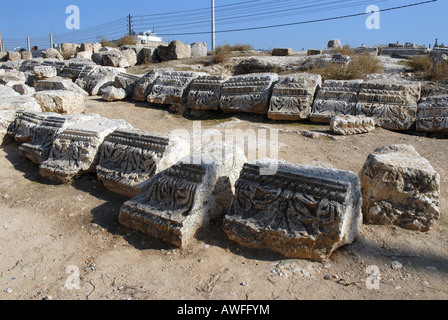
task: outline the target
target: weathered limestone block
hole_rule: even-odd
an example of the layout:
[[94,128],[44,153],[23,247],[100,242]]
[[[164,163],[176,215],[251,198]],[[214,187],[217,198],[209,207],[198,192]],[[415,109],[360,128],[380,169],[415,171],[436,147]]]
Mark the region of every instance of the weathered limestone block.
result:
[[101,65],[106,66],[112,67],[123,68],[131,67],[130,63],[125,56],[126,55],[123,55],[121,51],[111,51],[107,52],[101,53],[102,58],[102,62]]
[[124,89],[126,93],[126,96],[132,95],[134,91],[136,85],[142,76],[126,73],[120,73],[115,77],[114,86],[117,88]]
[[64,58],[59,51],[53,48],[50,48],[42,52],[42,55],[44,59],[49,59],[64,60]]
[[35,88],[37,92],[52,90],[65,90],[80,94],[84,96],[88,96],[89,94],[83,89],[69,79],[67,79],[60,77],[54,77],[56,78],[41,80],[37,81]]
[[157,53],[161,61],[178,60],[191,58],[191,46],[187,44],[185,44],[178,40],[174,40],[167,46],[160,45],[157,49]]
[[272,56],[292,56],[293,52],[293,49],[291,48],[274,48],[272,51]]
[[230,78],[227,76],[216,76],[208,75],[206,76],[201,76],[193,80],[193,81],[189,90],[187,100],[187,106],[189,109],[208,110],[219,110],[220,96],[221,96],[222,86],[225,81]]
[[312,114],[310,116],[311,121],[318,122],[330,123],[332,117],[339,114],[346,115],[354,115],[359,92],[363,80],[350,80],[346,81],[338,80],[325,80],[322,87],[319,91],[313,104]]
[[70,60],[66,66],[65,64],[65,66],[60,73],[61,76],[65,78],[69,78],[73,81],[76,81],[76,79],[85,77],[95,69],[99,66],[93,62],[85,61],[79,60]]
[[367,54],[373,56],[378,56],[379,51],[378,47],[372,46],[361,46],[363,47],[354,48],[355,55],[356,54]]
[[193,58],[202,57],[206,57],[208,53],[207,48],[207,44],[204,42],[196,42],[191,44],[191,57]]
[[[222,218],[229,208],[232,201],[234,183],[245,160],[244,152],[239,149],[233,149],[229,146],[225,147],[221,144],[208,145],[209,151],[196,157],[190,156],[180,161],[173,166],[151,177],[148,183],[149,189],[138,196],[124,203],[120,210],[119,219],[120,223],[128,227],[134,228],[179,247],[184,247],[192,240],[199,229],[208,224],[210,220]],[[228,148],[233,151],[226,152]]]
[[60,53],[64,56],[73,55],[76,53],[80,46],[79,44],[71,43],[61,43],[60,46]]
[[146,101],[149,94],[151,93],[153,85],[155,84],[155,80],[162,74],[166,71],[173,71],[171,68],[169,69],[154,69],[149,72],[142,77],[136,82],[133,94],[132,95],[132,99],[136,101]]
[[27,51],[23,51],[22,53],[21,51],[21,60],[30,60],[34,57],[32,57],[32,53]]
[[86,51],[90,52],[95,53],[99,52],[101,48],[102,47],[100,43],[81,43],[81,45],[79,49],[79,51]]
[[10,137],[14,139],[19,144],[25,143],[31,141],[34,135],[34,132],[43,120],[50,116],[58,116],[54,113],[34,112],[18,111],[15,115],[15,119],[8,128],[7,133]]
[[280,77],[278,82],[274,85],[268,113],[268,118],[276,120],[295,120],[308,119],[310,116],[315,93],[322,85],[322,79],[320,75],[317,75],[305,73],[301,73],[292,75]]
[[126,92],[125,90],[121,88],[117,88],[113,86],[109,86],[102,89],[101,90],[101,95],[103,100],[110,102],[123,100],[126,96]]
[[12,88],[8,86],[2,85],[0,83],[0,99],[8,97],[12,97],[19,96],[19,93],[18,93]]
[[12,110],[0,110],[0,145],[2,145],[10,142],[14,139],[8,134],[8,129],[13,122],[14,122],[16,115],[16,111]]
[[115,80],[116,76],[120,73],[125,73],[126,69],[120,68],[108,67],[100,66],[94,69],[94,70],[84,77],[80,77],[74,82],[79,86],[89,93],[90,96],[98,95],[99,91],[101,87],[111,85]]
[[103,182],[104,186],[111,191],[131,198],[137,196],[148,187],[148,179],[154,175],[169,168],[190,153],[190,144],[179,138],[170,138],[156,135],[136,129],[123,129],[115,131],[106,137],[100,148],[99,162],[97,168],[97,175],[99,180]]
[[106,136],[118,129],[133,127],[124,120],[118,120],[94,117],[94,119],[80,122],[67,128],[55,137],[48,159],[42,162],[39,169],[40,176],[50,180],[66,183],[70,182],[74,177],[85,172],[94,172],[98,163],[99,153],[99,148]]
[[261,74],[252,74],[235,76],[224,82],[220,100],[220,107],[222,111],[229,113],[233,112],[238,113],[246,113],[267,114],[273,86],[276,81],[278,81],[278,75],[273,73],[263,73]]
[[17,61],[21,60],[21,56],[20,52],[7,51],[7,55],[6,57],[7,61]]
[[323,53],[323,50],[317,49],[308,49],[307,52],[307,56],[320,55],[324,54]]
[[154,63],[158,61],[158,57],[156,52],[157,50],[156,48],[152,48],[144,47],[144,49],[143,47],[138,55],[138,64],[147,64]]
[[135,50],[131,49],[127,49],[125,50],[121,50],[120,52],[122,56],[126,59],[129,64],[130,67],[134,66],[137,64],[138,60],[137,60],[138,58]]
[[338,48],[338,49],[342,48],[341,40],[339,39],[333,39],[329,41],[327,45],[327,48]]
[[56,136],[66,128],[82,121],[90,120],[94,118],[99,118],[99,115],[93,114],[77,114],[73,115],[51,115],[44,118],[41,122],[36,124],[33,128],[31,141],[22,144],[19,148],[19,154],[37,164],[41,164],[43,161],[47,160]]
[[148,103],[174,105],[182,105],[186,104],[187,100],[188,91],[192,81],[198,77],[206,75],[205,73],[176,71],[165,71],[158,77],[157,77],[150,93],[147,98]]
[[422,231],[429,231],[440,215],[439,208],[440,176],[425,158],[421,157],[412,145],[390,145],[378,149],[368,157],[359,175],[362,187],[364,224],[379,224],[396,225],[406,229]]
[[47,91],[36,92],[33,96],[41,107],[43,112],[53,112],[61,114],[71,114],[82,113],[85,108],[85,96],[81,94],[72,91],[64,90],[45,90]]
[[366,133],[371,132],[375,130],[375,119],[363,116],[342,115],[338,115],[331,119],[330,128],[334,133],[344,135],[350,135]]
[[52,78],[57,76],[57,72],[56,68],[51,66],[40,65],[34,67],[33,70],[34,73],[38,79],[45,79]]
[[[247,247],[258,248],[268,248],[290,258],[301,258],[315,260],[322,260],[327,258],[339,247],[351,243],[356,236],[362,223],[360,182],[358,176],[354,172],[340,170],[319,168],[305,165],[293,165],[280,160],[264,159],[254,162],[245,164],[237,182],[234,201],[223,222],[224,229],[229,239]],[[272,175],[263,175],[261,169],[278,166],[276,173]]]
[[34,112],[42,112],[42,109],[35,99],[30,95],[19,95],[17,96],[9,97],[5,97],[0,99],[0,110],[10,110]]
[[92,55],[93,53],[89,51],[80,51],[82,52],[77,52],[75,56],[76,59],[86,60],[90,60],[92,59]]
[[21,95],[31,95],[35,93],[35,88],[29,86],[25,84],[19,83],[18,84],[14,84],[12,88],[13,88],[13,90]]
[[441,95],[437,96],[432,96],[423,98],[418,105],[417,111],[416,128],[417,131],[425,132],[448,133],[448,95]]
[[401,83],[396,81],[374,80],[363,82],[358,97],[355,114],[374,118],[377,125],[390,130],[407,130],[411,128],[415,125],[417,109],[417,102],[420,97],[421,87],[421,83]]
[[19,71],[14,69],[6,69],[1,73],[0,74],[0,84],[6,85],[8,82],[25,83],[26,79],[26,77],[25,73]]

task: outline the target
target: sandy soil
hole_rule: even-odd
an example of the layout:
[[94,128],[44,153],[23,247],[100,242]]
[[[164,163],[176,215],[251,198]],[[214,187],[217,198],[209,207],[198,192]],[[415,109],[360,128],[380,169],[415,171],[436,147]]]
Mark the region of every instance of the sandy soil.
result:
[[[17,144],[12,143],[0,148],[0,273],[0,300],[76,299],[85,300],[155,299],[266,300],[324,299],[448,299],[448,157],[448,140],[377,129],[373,133],[343,137],[331,135],[328,126],[309,123],[270,122],[263,116],[244,115],[238,116],[213,115],[201,122],[202,129],[279,129],[279,157],[293,163],[326,166],[359,172],[368,155],[377,148],[388,144],[405,143],[412,144],[431,164],[441,176],[440,218],[432,229],[427,233],[405,230],[397,227],[363,225],[359,235],[353,243],[337,250],[328,260],[321,262],[285,258],[273,252],[243,248],[229,241],[218,222],[199,232],[193,242],[187,248],[177,249],[118,224],[119,208],[127,198],[110,192],[91,174],[80,176],[70,186],[53,183],[39,177],[38,166],[19,156]],[[156,133],[168,134],[177,128],[193,130],[193,120],[170,113],[167,109],[129,101],[106,103],[98,97],[90,97],[87,103],[87,113],[97,113],[108,118],[121,118],[141,129]],[[304,130],[324,133],[319,137],[311,138],[301,134]],[[377,270],[380,276],[375,278],[369,270]]]

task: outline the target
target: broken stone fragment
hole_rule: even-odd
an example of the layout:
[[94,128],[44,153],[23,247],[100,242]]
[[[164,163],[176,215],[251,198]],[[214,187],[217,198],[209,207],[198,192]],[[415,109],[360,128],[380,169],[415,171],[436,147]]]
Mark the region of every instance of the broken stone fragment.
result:
[[396,225],[405,229],[424,231],[429,231],[440,215],[439,208],[440,176],[425,158],[421,157],[412,145],[390,145],[378,149],[368,157],[359,175],[362,187],[364,224],[377,224]]
[[101,95],[103,100],[110,102],[123,100],[126,96],[126,92],[125,90],[121,88],[117,88],[113,86],[109,86],[102,89],[101,90]]
[[156,79],[162,74],[166,71],[173,71],[173,68],[168,68],[164,69],[154,69],[149,72],[136,81],[134,89],[132,96],[132,99],[136,101],[146,101],[148,96],[151,92]]
[[243,150],[220,143],[208,145],[207,151],[203,150],[200,155],[189,156],[171,167],[150,178],[148,190],[136,197],[124,203],[120,211],[119,218],[120,223],[128,227],[136,229],[160,239],[178,247],[184,247],[192,240],[199,229],[207,225],[210,220],[223,218],[232,203],[234,183],[242,166],[246,160]]
[[41,122],[36,124],[33,128],[33,132],[31,141],[22,144],[19,148],[19,154],[37,164],[41,164],[43,161],[47,160],[53,143],[57,135],[63,131],[66,128],[79,122],[90,120],[100,115],[93,114],[55,115],[46,116]]
[[131,128],[132,126],[123,120],[108,119],[100,117],[95,117],[94,119],[80,122],[67,128],[56,136],[51,149],[48,159],[42,162],[38,171],[42,177],[59,182],[68,183],[75,177],[86,172],[95,172],[99,156],[99,149],[105,137],[117,129],[126,128]]
[[83,77],[79,77],[75,82],[78,86],[82,88],[89,93],[90,96],[94,96],[99,94],[101,88],[110,85],[112,85],[115,81],[116,76],[120,73],[126,73],[126,69],[122,68],[108,67],[101,66],[96,68],[91,72],[87,75]]
[[280,77],[278,82],[274,85],[268,113],[268,118],[276,120],[295,120],[308,119],[310,115],[315,93],[322,86],[322,79],[320,75],[317,75],[305,73],[301,73],[288,76]]
[[63,114],[71,114],[82,113],[85,108],[85,96],[81,94],[72,91],[64,90],[45,90],[47,91],[36,92],[33,96],[41,107],[43,112],[53,112]]
[[99,162],[97,168],[97,175],[99,180],[110,190],[131,198],[137,196],[148,186],[149,178],[173,165],[190,153],[190,144],[179,138],[170,138],[156,135],[136,129],[122,129],[115,131],[106,137],[100,148]]
[[39,80],[44,79],[52,78],[57,76],[57,71],[55,67],[51,66],[42,65],[38,65],[33,68],[33,71],[36,76]]
[[[351,243],[358,233],[362,221],[360,184],[358,176],[354,173],[349,171],[322,168],[305,165],[293,165],[281,160],[269,159],[265,159],[245,164],[235,185],[235,194],[234,201],[230,210],[226,215],[223,223],[224,229],[229,239],[241,245],[254,248],[270,249],[289,258],[301,258],[320,261],[327,258],[339,247]],[[270,175],[263,173],[269,168],[273,170]]]
[[35,130],[40,124],[45,119],[50,116],[57,116],[57,113],[33,112],[19,111],[15,113],[15,119],[8,128],[7,133],[10,137],[14,138],[16,142],[20,144],[25,143],[31,141],[34,135]]
[[371,118],[363,116],[340,115],[333,117],[330,124],[330,128],[334,133],[342,135],[349,135],[367,133],[375,130],[375,120]]

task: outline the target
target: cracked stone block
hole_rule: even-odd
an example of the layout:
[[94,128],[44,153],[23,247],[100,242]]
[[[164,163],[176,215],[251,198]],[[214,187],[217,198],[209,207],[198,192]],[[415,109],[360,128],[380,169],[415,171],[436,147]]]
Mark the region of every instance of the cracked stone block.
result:
[[325,80],[320,90],[319,90],[313,103],[312,112],[310,116],[310,121],[317,122],[330,123],[332,117],[336,115],[354,115],[359,92],[363,80]]
[[14,138],[15,141],[20,144],[25,143],[31,141],[34,135],[34,131],[40,124],[45,119],[50,116],[57,116],[57,114],[55,113],[33,112],[19,111],[15,115],[15,119],[8,128],[7,133],[10,137]]
[[421,101],[418,105],[417,112],[416,126],[416,130],[422,132],[431,132],[447,134],[448,132],[448,95],[440,95],[438,96],[432,96],[424,98]]
[[99,157],[99,149],[106,136],[118,129],[133,127],[124,120],[108,119],[101,117],[97,117],[91,120],[78,123],[67,128],[56,136],[51,149],[48,159],[42,162],[39,168],[39,172],[41,176],[47,179],[59,182],[68,183],[77,176],[87,172],[95,172]]
[[156,79],[162,74],[166,71],[173,71],[171,67],[166,69],[154,69],[149,72],[142,77],[136,82],[132,96],[132,99],[136,101],[146,101],[148,96],[151,92]]
[[[269,249],[289,258],[300,258],[320,261],[329,257],[337,248],[351,243],[357,235],[362,222],[361,205],[362,201],[361,197],[359,177],[351,171],[321,168],[305,165],[294,165],[281,160],[271,159],[264,159],[245,164],[235,185],[235,195],[233,203],[223,222],[224,230],[229,239],[243,246],[261,249]],[[264,174],[262,170],[271,167],[276,169],[274,174]]]
[[177,105],[179,106],[186,105],[188,92],[192,81],[198,77],[206,75],[206,73],[177,71],[166,71],[157,77],[149,95],[147,97],[147,102],[156,104]]
[[241,168],[246,160],[244,153],[241,149],[231,149],[223,144],[216,143],[208,146],[208,151],[199,155],[189,156],[171,167],[153,176],[148,183],[149,189],[138,196],[124,203],[120,211],[119,218],[120,223],[128,227],[136,229],[178,247],[183,247],[189,244],[199,229],[207,225],[211,220],[222,218],[229,208],[233,197],[233,185]]
[[170,138],[157,135],[136,129],[120,129],[107,136],[100,148],[100,152],[99,163],[97,167],[97,175],[99,180],[111,191],[131,198],[140,194],[144,189],[148,187],[149,178],[173,165],[190,153],[190,144],[179,138]]
[[220,96],[221,96],[222,86],[225,81],[230,78],[227,76],[216,76],[209,75],[205,76],[201,76],[193,80],[188,94],[187,101],[187,106],[189,109],[208,110],[219,110]]
[[375,119],[363,116],[339,115],[332,118],[330,125],[330,128],[334,133],[342,135],[350,135],[366,133],[374,131],[376,126]]
[[301,73],[292,75],[280,77],[278,82],[274,85],[268,113],[268,118],[276,120],[295,120],[308,119],[311,113],[312,105],[314,100],[315,92],[322,86],[322,79],[320,75],[316,75],[305,73]]
[[46,117],[33,128],[31,141],[22,144],[19,148],[19,154],[37,164],[41,164],[43,161],[47,160],[54,141],[57,135],[62,132],[66,128],[82,121],[86,121],[100,116],[95,114],[58,115],[54,115]]
[[363,211],[364,223],[369,224],[394,225],[407,229],[421,231],[429,231],[440,215],[439,209],[440,177],[428,161],[419,154],[412,145],[403,144],[386,146],[376,149],[374,153],[369,155],[359,175],[361,181],[363,201]]
[[44,112],[54,112],[62,114],[73,114],[82,113],[85,108],[85,96],[79,93],[71,91],[65,90],[48,90],[35,93],[33,96]]
[[1,145],[6,144],[12,141],[12,136],[11,138],[8,134],[8,129],[10,125],[14,122],[16,115],[16,111],[12,110],[0,110],[0,137],[1,141],[0,143]]
[[227,113],[246,113],[267,114],[271,95],[274,84],[278,81],[278,75],[273,73],[254,73],[252,74],[234,76],[225,82],[224,81],[220,102],[220,106],[221,110]]
[[402,131],[411,129],[416,123],[417,103],[420,97],[421,87],[421,83],[391,81],[383,80],[371,80],[363,83],[360,90],[358,97],[355,114],[374,118],[378,126],[386,129]]

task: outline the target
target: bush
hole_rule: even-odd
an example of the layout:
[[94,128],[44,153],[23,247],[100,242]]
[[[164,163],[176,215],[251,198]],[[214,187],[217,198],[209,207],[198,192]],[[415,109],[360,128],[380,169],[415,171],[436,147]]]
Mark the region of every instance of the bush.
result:
[[117,47],[117,44],[115,42],[111,41],[104,37],[103,37],[100,43],[101,43],[102,47]]
[[211,58],[211,62],[214,64],[217,64],[225,62],[231,55],[232,50],[233,51],[247,51],[253,49],[252,45],[246,44],[237,44],[233,45],[226,44],[216,47],[214,52]]
[[419,56],[411,57],[406,63],[407,66],[410,67],[411,71],[414,72],[416,77],[424,80],[433,81],[444,81],[448,80],[448,61],[442,61],[441,63],[435,64],[433,60],[427,55],[425,56]]
[[129,35],[127,35],[121,38],[117,41],[118,45],[118,46],[129,45],[135,45],[139,43],[138,37],[137,39],[136,37]]
[[369,74],[381,72],[383,70],[381,64],[377,58],[367,54],[361,54],[359,55],[355,55],[351,57],[351,61],[347,64],[329,63],[324,66],[320,67],[314,67],[307,71],[309,72],[319,74],[321,75],[323,80],[333,79],[334,80],[344,80],[363,79],[366,74]]

